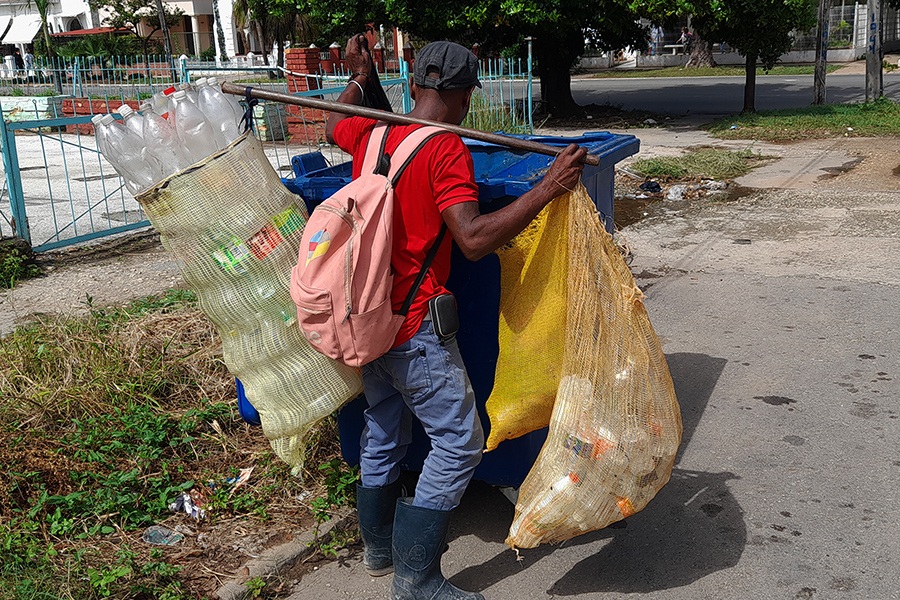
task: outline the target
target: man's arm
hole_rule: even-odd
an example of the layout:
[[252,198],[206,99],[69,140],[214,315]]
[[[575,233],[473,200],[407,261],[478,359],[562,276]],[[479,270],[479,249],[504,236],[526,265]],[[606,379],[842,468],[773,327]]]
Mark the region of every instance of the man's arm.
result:
[[481,214],[477,202],[464,202],[451,206],[443,211],[442,215],[458,246],[469,260],[477,260],[489,254],[508,242],[526,227],[550,201],[568,191],[574,190],[580,179],[583,171],[583,159],[587,151],[572,143],[561,151],[542,180],[531,190],[504,208],[488,214]]
[[[364,97],[363,91],[372,79],[380,87],[380,82],[369,50],[367,41],[364,35],[358,34],[348,40],[345,52],[345,57],[347,65],[351,72],[351,78],[346,88],[338,98],[337,102],[356,105],[362,105]],[[326,140],[330,143],[334,143],[333,134],[338,123],[349,116],[343,113],[335,112],[328,112],[325,127]]]

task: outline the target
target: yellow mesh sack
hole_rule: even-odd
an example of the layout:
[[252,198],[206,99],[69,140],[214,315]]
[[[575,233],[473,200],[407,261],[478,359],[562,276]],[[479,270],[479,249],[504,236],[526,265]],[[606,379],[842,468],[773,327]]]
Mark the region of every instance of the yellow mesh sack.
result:
[[657,336],[651,325],[633,276],[603,225],[586,190],[582,186],[569,196],[568,239],[570,246],[567,273],[568,304],[564,361],[547,439],[535,463],[521,487],[513,521],[506,542],[512,548],[532,548],[542,543],[555,543],[601,528],[642,510],[670,478],[682,432],[681,415],[668,367]]
[[247,133],[226,148],[136,197],[160,236],[163,246],[178,260],[185,282],[197,293],[202,310],[216,326],[222,340],[224,361],[230,372],[241,380],[249,400],[260,414],[261,426],[275,453],[300,474],[304,456],[304,437],[312,426],[363,391],[359,371],[332,360],[312,349],[296,324],[296,309],[289,291],[290,270],[297,260],[300,241],[308,216],[303,200],[288,190],[270,164],[256,138]]
[[568,260],[567,231],[568,198],[562,198],[547,206],[528,227],[508,244],[497,251],[501,268],[501,284],[499,338],[499,350],[493,390],[486,403],[486,410],[492,427],[485,446],[489,452],[504,440],[518,437],[548,426],[562,371],[565,330],[559,326],[566,319],[566,267]]

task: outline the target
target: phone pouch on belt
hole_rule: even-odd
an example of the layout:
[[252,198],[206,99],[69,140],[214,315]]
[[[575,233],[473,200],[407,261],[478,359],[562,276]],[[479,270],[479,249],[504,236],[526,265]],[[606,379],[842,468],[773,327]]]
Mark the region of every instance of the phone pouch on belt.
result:
[[442,344],[446,343],[454,338],[459,328],[459,323],[456,300],[452,294],[441,294],[429,300],[429,309],[433,327]]

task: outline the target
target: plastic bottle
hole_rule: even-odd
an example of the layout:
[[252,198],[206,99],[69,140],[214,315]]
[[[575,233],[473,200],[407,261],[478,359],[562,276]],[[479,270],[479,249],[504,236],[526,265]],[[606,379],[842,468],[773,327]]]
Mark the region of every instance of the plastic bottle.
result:
[[528,532],[534,535],[539,536],[554,529],[569,518],[572,509],[571,502],[567,499],[581,482],[580,476],[574,472],[570,472],[551,485],[550,489],[542,496],[534,506],[529,508],[522,524]]
[[187,98],[196,105],[199,99],[198,96],[198,92],[192,84],[188,83],[183,83],[178,86],[178,90],[185,91]]
[[207,79],[207,85],[221,94],[230,106],[237,122],[239,123],[244,116],[245,110],[235,96],[222,92],[221,85],[216,77],[214,76]]
[[126,126],[143,140],[143,116],[132,109],[129,105],[123,104],[117,110],[123,121]]
[[190,166],[193,162],[183,147],[173,126],[166,119],[152,111],[148,111],[144,118],[143,129],[146,151],[159,162],[161,169],[161,179],[165,178]]
[[127,187],[134,195],[150,187],[156,182],[159,165],[151,156],[148,161],[142,156],[143,142],[135,133],[116,121],[110,113],[102,116],[95,123],[95,130],[101,132],[97,140],[100,149],[106,159],[110,162],[117,172],[124,180]]
[[184,91],[176,91],[172,96],[174,102],[175,130],[179,139],[188,152],[193,163],[201,161],[221,148],[225,146],[224,139],[212,126],[199,108],[188,100]]
[[201,87],[199,91],[199,106],[210,122],[220,132],[227,145],[240,136],[237,119],[234,114],[233,104],[218,88],[208,84]]

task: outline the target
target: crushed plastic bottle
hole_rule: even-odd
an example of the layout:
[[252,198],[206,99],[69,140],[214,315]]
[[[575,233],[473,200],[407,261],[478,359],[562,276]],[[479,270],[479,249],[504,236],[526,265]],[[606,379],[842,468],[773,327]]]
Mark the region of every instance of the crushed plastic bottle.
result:
[[527,509],[523,522],[523,526],[529,533],[539,536],[554,529],[568,518],[567,508],[572,501],[567,498],[581,482],[580,476],[575,472],[570,472],[552,484],[550,489],[537,504]]

